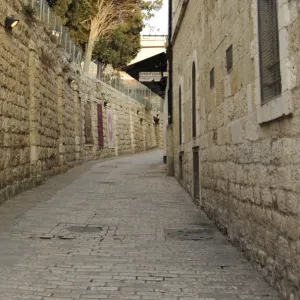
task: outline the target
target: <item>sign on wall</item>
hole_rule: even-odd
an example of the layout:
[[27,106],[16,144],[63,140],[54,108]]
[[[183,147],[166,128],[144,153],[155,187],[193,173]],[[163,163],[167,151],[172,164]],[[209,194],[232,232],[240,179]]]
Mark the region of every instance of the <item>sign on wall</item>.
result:
[[152,82],[152,81],[156,82],[160,82],[162,77],[162,76],[161,72],[140,72],[139,75],[139,81],[146,82]]
[[108,147],[110,148],[114,148],[114,141],[113,124],[113,118],[112,109],[108,108],[106,109],[107,119],[107,129],[108,143]]

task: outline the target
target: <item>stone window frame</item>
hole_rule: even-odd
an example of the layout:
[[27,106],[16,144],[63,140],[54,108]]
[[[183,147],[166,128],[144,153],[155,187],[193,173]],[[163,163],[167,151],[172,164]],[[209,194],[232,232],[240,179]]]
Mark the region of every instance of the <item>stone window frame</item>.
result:
[[294,62],[294,58],[290,56],[288,41],[288,27],[291,23],[293,19],[292,17],[289,0],[277,0],[278,27],[279,33],[279,43],[280,63],[282,91],[280,95],[266,103],[262,104],[261,97],[260,63],[259,60],[259,44],[258,11],[258,0],[253,0],[252,11],[252,15],[254,27],[254,39],[251,46],[251,56],[254,61],[255,69],[255,104],[257,112],[257,119],[259,124],[278,119],[278,118],[292,114],[294,110],[292,95],[291,91],[296,85],[296,70]]

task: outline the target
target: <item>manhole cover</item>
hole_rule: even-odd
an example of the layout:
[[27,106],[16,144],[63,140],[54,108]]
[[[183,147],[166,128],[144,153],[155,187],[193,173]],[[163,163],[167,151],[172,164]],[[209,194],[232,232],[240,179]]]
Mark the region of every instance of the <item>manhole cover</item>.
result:
[[71,232],[78,233],[97,233],[97,232],[101,233],[103,230],[103,228],[101,227],[85,226],[69,226],[71,227],[67,227],[67,230]]
[[213,240],[214,238],[214,231],[209,229],[166,229],[164,230],[165,238],[168,239],[188,240],[195,241],[202,241]]

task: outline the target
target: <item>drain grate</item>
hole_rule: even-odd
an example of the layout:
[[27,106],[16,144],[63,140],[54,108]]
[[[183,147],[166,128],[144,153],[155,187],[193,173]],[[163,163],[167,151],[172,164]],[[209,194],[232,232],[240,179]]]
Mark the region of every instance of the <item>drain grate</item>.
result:
[[100,184],[111,185],[115,185],[116,183],[117,182],[107,181],[98,181],[100,182],[96,182]]
[[66,228],[69,231],[75,233],[101,233],[103,231],[103,227],[86,226],[71,226]]
[[203,241],[214,240],[214,231],[210,229],[165,229],[164,232],[165,238],[168,239],[186,240],[195,241]]
[[[113,226],[111,229],[107,226],[103,226],[98,224],[91,224],[69,223],[59,223],[49,232],[35,237],[42,240],[46,240],[59,239],[64,240],[85,239],[102,240],[108,234],[109,230],[114,230]],[[30,238],[34,238],[33,236]]]

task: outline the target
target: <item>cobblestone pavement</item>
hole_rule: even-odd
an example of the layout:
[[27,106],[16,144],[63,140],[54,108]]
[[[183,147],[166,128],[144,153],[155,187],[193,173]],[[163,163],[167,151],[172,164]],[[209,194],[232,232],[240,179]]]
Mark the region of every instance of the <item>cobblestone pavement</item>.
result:
[[147,153],[104,162],[90,162],[51,179],[41,186],[24,193],[0,206],[0,300],[24,299],[39,300],[104,299],[149,299],[181,300],[190,299],[215,300],[279,300],[276,293],[243,257],[241,253],[228,243],[225,238],[214,226],[201,211],[196,208],[187,194],[178,184],[174,178],[165,176],[165,166],[160,163],[162,156],[160,151],[152,151]]

